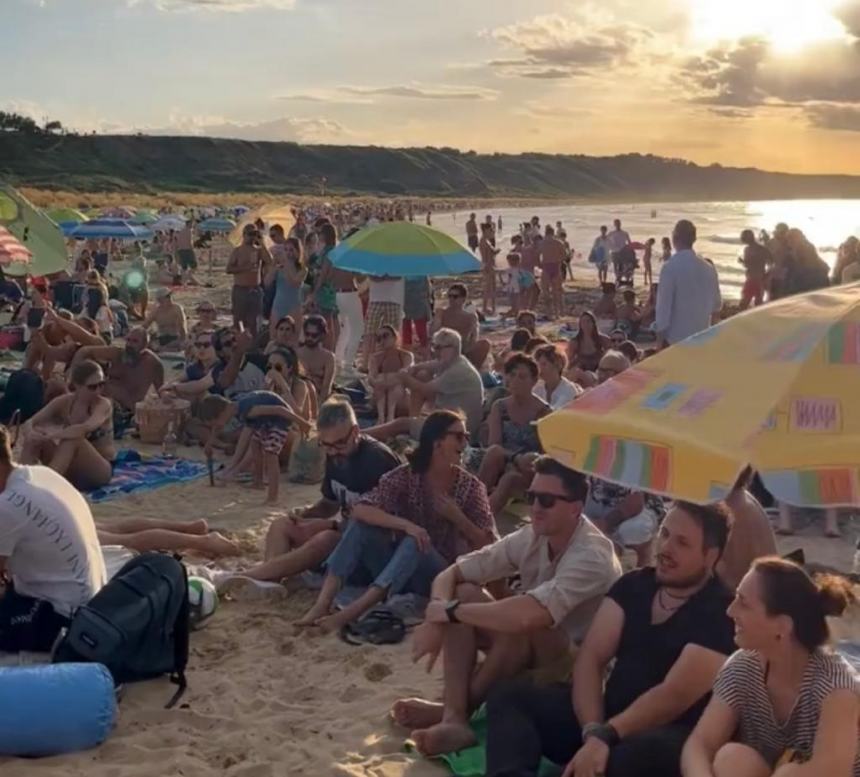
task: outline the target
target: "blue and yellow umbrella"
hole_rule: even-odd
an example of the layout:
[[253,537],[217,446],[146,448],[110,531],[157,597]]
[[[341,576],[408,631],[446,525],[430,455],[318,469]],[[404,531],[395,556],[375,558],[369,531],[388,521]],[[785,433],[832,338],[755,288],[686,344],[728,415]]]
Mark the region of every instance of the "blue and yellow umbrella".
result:
[[344,240],[330,252],[329,258],[334,266],[340,269],[376,276],[393,276],[414,277],[447,276],[480,270],[480,263],[476,257],[448,235],[428,227],[405,222],[390,222],[363,228]]

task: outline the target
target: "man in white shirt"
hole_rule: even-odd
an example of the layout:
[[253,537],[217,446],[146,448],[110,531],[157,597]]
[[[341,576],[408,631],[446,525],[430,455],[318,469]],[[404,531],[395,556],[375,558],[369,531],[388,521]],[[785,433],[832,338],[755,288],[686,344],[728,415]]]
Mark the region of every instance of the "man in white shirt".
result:
[[681,341],[708,328],[719,321],[722,303],[718,277],[713,264],[697,255],[693,249],[697,236],[695,227],[689,220],[681,220],[675,226],[672,236],[675,252],[663,265],[660,275],[657,297],[655,328],[660,346],[664,347]]
[[76,609],[90,600],[106,582],[105,566],[90,508],[79,492],[63,477],[46,466],[19,466],[13,463],[8,429],[0,425],[0,578],[5,581],[5,589],[0,601],[0,651],[11,652],[29,651],[48,652]]

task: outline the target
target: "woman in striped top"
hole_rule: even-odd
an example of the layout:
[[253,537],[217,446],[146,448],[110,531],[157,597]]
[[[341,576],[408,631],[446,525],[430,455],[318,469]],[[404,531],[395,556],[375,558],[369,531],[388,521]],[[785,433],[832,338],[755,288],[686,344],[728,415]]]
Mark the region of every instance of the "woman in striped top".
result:
[[824,647],[829,639],[826,615],[841,615],[851,598],[850,585],[842,578],[826,577],[813,580],[799,565],[770,556],[755,562],[750,572],[742,579],[728,613],[735,623],[735,639],[740,649],[729,658],[717,678],[711,701],[684,748],[681,765],[685,777],[860,777],[860,758],[858,754],[858,712],[860,708],[860,681],[845,660]]

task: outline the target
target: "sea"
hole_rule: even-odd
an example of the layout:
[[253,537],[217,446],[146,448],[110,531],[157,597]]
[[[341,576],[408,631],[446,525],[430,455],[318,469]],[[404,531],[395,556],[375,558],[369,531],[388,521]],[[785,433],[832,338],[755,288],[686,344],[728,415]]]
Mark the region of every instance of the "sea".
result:
[[[821,257],[832,267],[840,244],[851,235],[860,236],[860,200],[776,200],[772,201],[692,202],[688,203],[646,202],[606,205],[562,205],[495,208],[476,211],[480,222],[490,213],[495,221],[502,216],[503,228],[496,242],[503,249],[499,256],[499,267],[505,266],[505,250],[510,244],[509,240],[522,223],[538,215],[542,225],[562,223],[574,252],[574,277],[583,280],[596,279],[596,272],[586,259],[602,224],[612,229],[612,220],[619,218],[633,241],[644,242],[651,237],[656,238],[654,269],[655,281],[659,274],[660,238],[671,235],[673,225],[680,219],[689,219],[696,225],[698,233],[697,252],[713,261],[719,273],[723,295],[728,299],[738,299],[744,280],[744,272],[738,261],[741,252],[740,233],[744,229],[773,231],[776,224],[782,222],[800,229],[818,249]],[[465,224],[470,212],[458,211],[432,214],[432,225],[465,243]],[[637,272],[637,286],[641,281],[641,272]]]

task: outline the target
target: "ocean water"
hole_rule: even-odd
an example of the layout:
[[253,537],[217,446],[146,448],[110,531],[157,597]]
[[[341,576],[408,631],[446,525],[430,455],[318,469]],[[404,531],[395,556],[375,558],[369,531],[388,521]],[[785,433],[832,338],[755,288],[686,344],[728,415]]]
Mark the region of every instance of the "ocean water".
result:
[[[676,221],[685,218],[696,224],[699,237],[696,247],[700,254],[711,259],[718,269],[723,294],[730,299],[739,297],[745,274],[737,261],[741,251],[739,237],[742,229],[771,230],[780,221],[801,229],[812,243],[818,247],[820,256],[832,267],[838,246],[850,235],[860,236],[860,200],[783,200],[785,201],[664,203],[648,202],[607,205],[560,205],[545,207],[505,208],[476,211],[480,222],[490,212],[496,220],[501,214],[503,223],[500,246],[499,266],[505,266],[504,255],[519,224],[539,215],[542,225],[561,221],[568,234],[568,240],[575,252],[575,278],[596,280],[596,272],[586,259],[602,224],[611,228],[613,219],[619,218],[633,241],[645,242],[650,236],[656,238],[654,269],[655,280],[659,274],[660,239],[669,236]],[[469,212],[433,214],[433,226],[465,243],[465,224]],[[641,281],[641,272],[637,272],[637,283]]]

